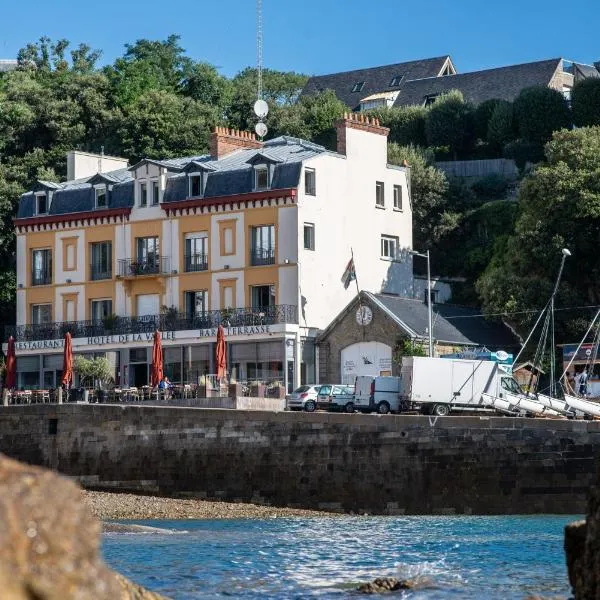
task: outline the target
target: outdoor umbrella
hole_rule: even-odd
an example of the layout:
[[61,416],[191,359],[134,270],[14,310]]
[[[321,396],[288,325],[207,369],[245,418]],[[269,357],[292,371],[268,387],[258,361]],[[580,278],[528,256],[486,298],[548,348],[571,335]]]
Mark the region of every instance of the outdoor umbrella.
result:
[[224,328],[220,324],[217,332],[216,353],[217,379],[220,381],[225,377],[227,365],[226,356],[226,346]]
[[150,383],[154,387],[158,386],[163,378],[163,360],[161,338],[159,330],[156,330],[154,334],[154,340],[152,356],[152,362]]
[[64,346],[63,366],[62,385],[68,389],[71,387],[73,380],[73,361],[72,342],[71,335],[68,331],[65,335]]
[[6,372],[5,389],[14,389],[16,385],[16,367],[15,344],[14,336],[10,336],[8,341],[8,345],[6,359]]

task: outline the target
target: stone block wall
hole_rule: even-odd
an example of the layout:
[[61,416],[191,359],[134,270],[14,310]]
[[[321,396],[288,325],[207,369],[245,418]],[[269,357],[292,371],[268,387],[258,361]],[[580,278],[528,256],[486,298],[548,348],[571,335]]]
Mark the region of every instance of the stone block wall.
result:
[[109,405],[42,405],[0,408],[0,452],[29,463],[50,467],[96,488],[149,491],[167,495],[189,493],[204,497],[382,514],[455,513],[495,514],[516,513],[584,513],[588,490],[595,480],[595,463],[600,451],[600,422],[494,417],[434,417],[312,413],[301,413]]

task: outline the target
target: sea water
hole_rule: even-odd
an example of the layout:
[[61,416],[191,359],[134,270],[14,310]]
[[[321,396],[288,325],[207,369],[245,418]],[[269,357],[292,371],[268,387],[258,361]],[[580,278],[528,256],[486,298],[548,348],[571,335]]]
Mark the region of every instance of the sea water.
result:
[[327,518],[277,518],[262,520],[135,521],[135,523],[171,530],[158,533],[117,533],[104,535],[103,555],[110,566],[148,588],[178,600],[231,597],[245,599],[332,599],[356,598],[356,584],[382,576],[420,579],[425,587],[393,597],[421,600],[471,599],[523,599],[530,594],[567,598],[569,591],[563,548],[563,527],[578,517],[546,516],[454,517],[384,517],[354,516]]

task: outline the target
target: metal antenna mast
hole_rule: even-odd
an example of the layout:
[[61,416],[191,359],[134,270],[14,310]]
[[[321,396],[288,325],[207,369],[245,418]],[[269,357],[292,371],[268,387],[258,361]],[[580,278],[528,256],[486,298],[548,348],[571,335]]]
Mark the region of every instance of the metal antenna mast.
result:
[[255,127],[256,134],[262,139],[268,133],[268,129],[263,120],[268,115],[268,105],[263,99],[263,33],[262,10],[262,0],[257,0],[256,8],[257,14],[257,99],[254,105],[254,112],[259,119]]

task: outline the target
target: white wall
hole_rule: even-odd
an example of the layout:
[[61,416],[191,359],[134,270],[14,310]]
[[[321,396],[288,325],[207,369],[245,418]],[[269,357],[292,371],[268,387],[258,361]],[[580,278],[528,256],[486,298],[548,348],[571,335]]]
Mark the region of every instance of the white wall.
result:
[[114,313],[120,316],[131,316],[131,311],[127,307],[126,296],[124,286],[122,281],[116,281],[115,286],[115,304],[113,308]]
[[27,255],[26,236],[21,234],[16,236],[16,257],[17,279],[17,286],[21,284],[25,287],[29,284],[26,280],[27,268],[27,261],[31,259]]
[[290,207],[280,207],[278,210],[278,257],[279,265],[287,259],[291,262],[296,262],[298,255],[297,230],[298,232],[298,211],[296,206]]
[[341,351],[341,383],[353,384],[357,376],[378,376],[382,374],[391,374],[392,366],[392,348],[384,343],[372,342],[360,342],[348,346]]
[[123,158],[96,154],[77,151],[72,151],[67,154],[67,180],[90,177],[98,173],[105,173],[127,167],[128,163],[127,159]]
[[125,259],[132,258],[130,255],[131,249],[131,224],[121,224],[115,226],[115,250],[114,265],[117,270],[118,268],[119,262],[117,261]]
[[86,303],[85,288],[83,285],[77,285],[75,286],[63,286],[55,288],[54,315],[54,321],[60,322],[66,320],[66,315],[63,314],[63,295],[77,294],[77,305],[76,320],[85,320],[85,301]]
[[[55,236],[55,245],[53,261],[54,281],[57,284],[64,284],[68,278],[74,283],[83,283],[86,279],[85,250],[85,230],[69,230],[57,232]],[[72,271],[63,271],[63,238],[74,238],[77,238],[75,259],[76,269]]]
[[169,257],[169,269],[179,272],[182,270],[179,259],[179,219],[169,219],[162,222],[162,246],[161,253]]
[[[436,297],[433,298],[435,302],[442,303],[449,302],[452,298],[452,288],[450,283],[433,278],[431,284],[431,289],[437,292]],[[414,298],[424,301],[427,288],[427,279],[422,277],[414,277]]]
[[236,279],[236,289],[235,308],[244,308],[246,304],[245,301],[245,284],[244,271],[223,271],[225,272],[213,273],[212,278],[209,302],[211,306],[211,310],[219,310],[223,307],[220,306],[220,280],[227,280]]
[[27,315],[26,292],[24,289],[17,289],[16,294],[16,325],[25,325],[28,320]]
[[[357,293],[356,283],[352,282],[348,289],[344,290],[341,279],[353,248],[358,281],[360,289],[378,293],[383,291],[413,298],[411,257],[406,255],[406,250],[412,248],[412,212],[408,194],[406,169],[387,168],[387,139],[383,136],[353,129],[347,129],[347,158],[332,154],[322,155],[306,161],[305,165],[316,170],[316,196],[305,195],[303,178],[298,193],[298,234],[300,273],[300,290],[305,302],[306,326],[325,328]],[[381,234],[398,237],[400,248],[404,249],[399,261],[381,260]],[[310,251],[303,248],[303,222],[315,223],[315,251]],[[385,209],[375,208],[376,181],[385,182]],[[403,189],[403,211],[393,210],[393,185],[401,185]]]

